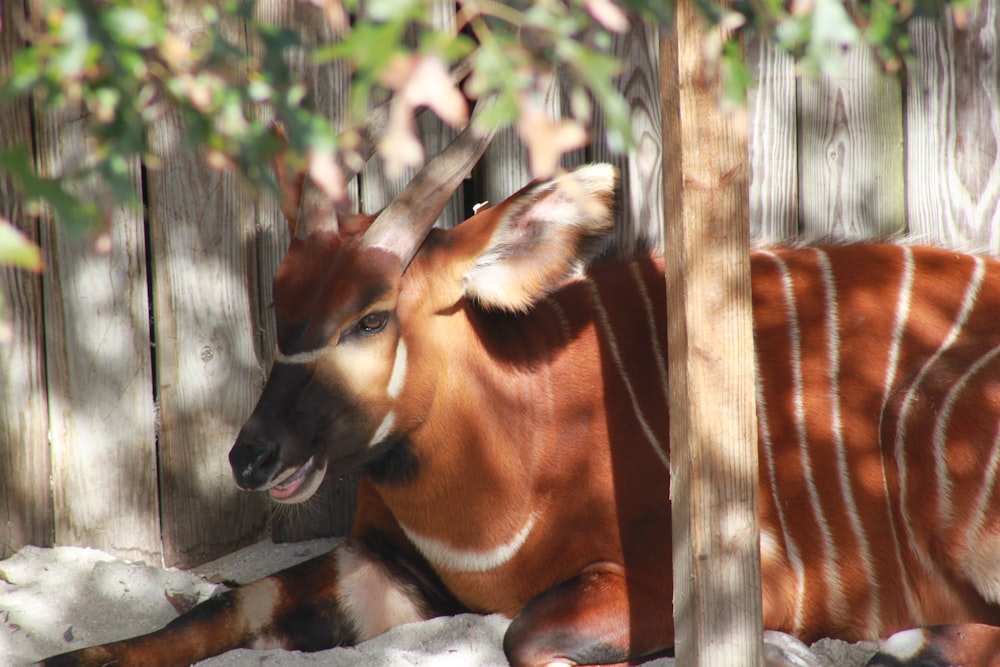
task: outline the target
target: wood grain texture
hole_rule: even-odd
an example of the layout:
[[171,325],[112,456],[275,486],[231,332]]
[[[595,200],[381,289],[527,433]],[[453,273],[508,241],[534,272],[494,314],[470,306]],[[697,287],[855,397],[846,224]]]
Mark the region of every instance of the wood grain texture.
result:
[[667,39],[661,52],[661,90],[675,85],[668,70],[676,67],[679,94],[664,93],[664,142],[676,141],[680,147],[682,180],[674,170],[665,170],[664,188],[667,208],[680,202],[681,218],[665,222],[668,331],[675,649],[679,665],[758,665],[763,664],[759,543],[758,480],[749,261],[748,158],[744,125],[718,109],[719,83],[705,68],[703,25],[691,0],[683,0],[677,4],[676,52]]
[[[323,536],[344,535],[349,530],[354,510],[354,480],[349,477],[326,480],[311,500],[304,506],[283,506],[274,504],[270,530],[271,538],[278,542],[299,541]],[[258,201],[258,222],[257,231],[259,274],[257,299],[259,323],[257,328],[261,341],[259,351],[260,383],[255,391],[258,395],[271,365],[276,344],[273,304],[273,278],[289,244],[288,228],[275,199],[270,193],[262,192]],[[338,127],[346,112],[349,75],[341,65],[329,64],[318,66],[308,64],[301,56],[289,64],[307,85],[312,107],[326,116],[334,127]],[[263,21],[299,29],[306,43],[312,45],[326,43],[334,38],[319,8],[311,4],[290,0],[265,0],[257,4],[258,17]],[[348,187],[353,201],[357,202],[357,180],[352,180]]]
[[[481,160],[475,174],[476,201],[472,204],[486,202],[498,204],[532,180],[527,149],[513,125],[499,130]],[[563,118],[565,101],[563,85],[557,76],[552,76],[545,91],[545,98],[542,102],[551,119]],[[570,153],[560,164],[568,167],[581,162],[581,156]]]
[[757,84],[748,90],[746,107],[749,131],[748,144],[750,167],[749,192],[750,230],[752,239],[777,240],[795,238],[798,233],[799,202],[798,197],[797,106],[796,96],[797,84],[794,62],[789,55],[778,50],[766,37],[754,32],[748,39],[746,50],[747,63],[754,75]]
[[[255,348],[258,317],[253,297],[258,283],[257,254],[254,233],[254,194],[240,189],[236,175],[207,169],[200,154],[186,146],[182,119],[174,112],[157,121],[149,134],[152,147],[162,158],[162,167],[148,172],[150,233],[153,268],[152,282],[160,413],[160,473],[164,554],[168,565],[185,566],[197,564],[259,538],[269,515],[266,499],[236,490],[226,455],[254,404],[261,379]],[[178,4],[171,19],[186,38],[196,39],[201,26],[195,12],[184,14]]]
[[[15,268],[0,268],[0,328],[10,327],[0,337],[0,560],[9,557],[20,547],[29,544],[51,546],[54,540],[54,524],[51,492],[47,405],[44,357],[44,328],[41,279],[39,275]],[[11,178],[0,174],[0,216],[11,223],[32,240],[38,242],[38,220],[28,214]],[[33,144],[28,103],[22,102],[6,106],[0,132],[0,150],[21,144],[31,153]],[[23,19],[24,7],[21,2],[0,2],[0,19],[4,28],[0,33],[0,80],[6,80],[13,52],[23,46],[14,27]]]
[[[428,111],[422,114],[417,120],[417,125],[425,147],[427,159],[431,159],[445,148],[458,135],[458,130],[448,126],[432,113]],[[453,227],[472,215],[471,206],[466,205],[464,189],[460,188],[448,203],[435,225],[446,229]],[[431,5],[431,23],[437,30],[446,30],[453,33],[457,30],[457,26],[454,3],[439,0]]]
[[870,50],[856,46],[843,55],[842,74],[802,77],[798,99],[799,127],[799,205],[801,227],[804,237],[854,240],[891,237],[904,231],[903,142],[901,88],[899,79],[883,72]]
[[[381,156],[376,152],[358,175],[359,208],[362,212],[375,215],[391,202],[403,189],[417,171],[416,167],[405,167],[397,174],[389,173]],[[386,99],[386,95],[375,95],[371,101],[372,108]],[[363,17],[367,15],[367,8],[365,0],[361,0],[359,15]],[[408,43],[413,44],[413,35],[409,34],[405,37]],[[416,129],[418,139],[422,140],[419,125]],[[350,89],[344,87],[345,92]]]
[[591,151],[593,161],[609,162],[617,166],[621,174],[621,187],[615,237],[616,247],[627,248],[636,243],[657,246],[661,244],[664,211],[661,166],[666,151],[669,159],[676,159],[676,146],[664,147],[662,139],[661,105],[659,85],[659,28],[633,15],[629,31],[613,38],[613,54],[623,62],[623,71],[614,84],[621,91],[629,107],[634,148],[626,153],[612,153],[606,145],[603,114],[597,111]]
[[[49,263],[43,282],[46,325],[46,352],[56,540],[61,545],[84,545],[103,549],[124,558],[160,562],[159,509],[157,493],[155,419],[146,278],[146,252],[141,211],[111,202],[109,194],[88,183],[75,192],[79,197],[107,205],[110,252],[97,252],[89,240],[73,238],[63,226],[50,219],[43,224],[43,240]],[[61,112],[41,113],[36,117],[39,169],[44,176],[53,177],[84,164],[88,154],[83,132],[87,117],[77,108]],[[137,193],[139,189],[138,165],[133,164],[131,175]]]
[[915,21],[911,29],[916,55],[908,76],[906,114],[907,166],[907,209],[910,234],[918,238],[959,248],[987,249],[1000,254],[1000,57],[997,50],[997,40],[1000,33],[1000,9],[995,2],[981,2],[965,30],[957,29],[949,12],[940,22],[927,19]]

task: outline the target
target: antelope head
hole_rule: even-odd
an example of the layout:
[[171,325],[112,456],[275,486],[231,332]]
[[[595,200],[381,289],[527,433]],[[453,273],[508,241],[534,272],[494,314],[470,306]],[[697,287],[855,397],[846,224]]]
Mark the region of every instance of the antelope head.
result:
[[277,342],[274,364],[254,412],[243,427],[229,455],[236,483],[246,490],[269,489],[272,497],[281,502],[300,502],[313,494],[327,473],[340,474],[383,452],[393,431],[393,413],[384,406],[397,395],[406,364],[406,349],[400,337],[396,308],[402,276],[445,205],[487,147],[492,135],[479,133],[471,125],[418,173],[404,191],[376,217],[350,214],[301,175],[291,177],[278,167],[284,199],[283,207],[293,238],[275,277],[274,290]]
[[[611,228],[616,172],[609,165],[596,165],[547,181],[533,183],[495,207],[484,209],[450,231],[431,229],[448,199],[484,151],[489,139],[469,128],[431,162],[384,211],[374,218],[347,214],[317,188],[296,178],[282,187],[299,205],[283,207],[294,235],[275,279],[274,297],[278,347],[275,362],[258,403],[229,455],[237,485],[248,490],[267,490],[279,502],[301,502],[313,494],[326,474],[340,474],[372,461],[369,470],[397,468],[395,453],[419,450],[419,440],[449,440],[454,433],[443,425],[469,398],[454,386],[474,381],[475,369],[458,370],[457,360],[462,353],[474,356],[479,342],[468,317],[471,302],[493,310],[523,311],[574,277],[592,242]],[[479,372],[489,359],[476,356]]]

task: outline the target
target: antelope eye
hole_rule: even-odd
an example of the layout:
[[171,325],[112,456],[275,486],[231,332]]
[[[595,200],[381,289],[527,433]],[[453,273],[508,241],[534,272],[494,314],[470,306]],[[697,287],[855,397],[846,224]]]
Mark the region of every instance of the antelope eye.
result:
[[358,322],[357,329],[360,333],[367,334],[371,334],[379,332],[386,326],[388,319],[388,312],[374,312],[366,315]]

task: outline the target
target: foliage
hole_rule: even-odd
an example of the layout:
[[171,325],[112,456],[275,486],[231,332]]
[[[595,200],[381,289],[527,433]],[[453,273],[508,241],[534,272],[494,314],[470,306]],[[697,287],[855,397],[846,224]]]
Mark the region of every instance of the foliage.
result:
[[[253,0],[222,0],[215,4],[170,3],[166,0],[45,0],[32,20],[0,26],[1,30],[18,30],[25,44],[9,64],[0,64],[0,103],[32,99],[37,110],[81,109],[86,117],[87,159],[53,174],[37,174],[28,148],[8,145],[0,150],[0,170],[14,181],[35,212],[43,202],[67,228],[81,233],[104,225],[109,211],[76,195],[82,182],[102,182],[113,200],[137,203],[132,173],[137,160],[154,169],[159,162],[149,143],[149,129],[169,113],[183,116],[187,141],[218,169],[236,169],[255,184],[274,186],[267,165],[282,145],[269,128],[270,118],[283,124],[294,160],[308,163],[317,182],[337,183],[335,151],[350,165],[358,132],[335,133],[325,118],[310,110],[305,88],[288,66],[290,54],[305,52],[312,63],[342,62],[352,71],[351,112],[345,125],[355,128],[378,91],[393,93],[389,130],[381,152],[390,170],[423,161],[423,150],[413,133],[413,113],[424,105],[455,126],[467,121],[466,98],[492,97],[479,122],[497,126],[514,125],[529,148],[534,173],[551,172],[561,153],[584,144],[596,104],[609,125],[607,140],[613,149],[624,150],[629,146],[628,104],[612,85],[622,66],[610,53],[613,36],[639,15],[669,25],[673,3],[657,0],[459,0],[455,28],[435,28],[430,19],[432,0],[365,0],[363,13],[360,0],[314,0],[335,37],[330,43],[308,48],[294,30],[260,22]],[[708,21],[729,31],[716,53],[735,97],[751,82],[737,40],[748,28],[763,31],[810,70],[835,69],[838,49],[865,40],[871,42],[889,69],[899,67],[909,48],[905,23],[915,15],[939,15],[944,0],[750,0],[722,3],[694,0]],[[35,251],[0,217],[0,263],[39,269]],[[569,118],[552,121],[541,104],[556,70],[570,82]],[[177,13],[194,8],[203,27],[195,41],[185,37]],[[461,85],[451,80],[448,71],[464,58],[472,72]],[[957,16],[970,9],[974,0],[950,2]]]

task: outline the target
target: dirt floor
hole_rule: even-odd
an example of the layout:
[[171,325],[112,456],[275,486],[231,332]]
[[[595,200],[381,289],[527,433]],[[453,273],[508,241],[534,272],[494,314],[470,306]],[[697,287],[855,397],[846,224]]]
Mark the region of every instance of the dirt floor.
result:
[[[336,541],[320,540],[294,544],[260,543],[190,572],[124,562],[97,550],[66,547],[47,549],[28,547],[0,564],[0,667],[20,667],[51,654],[151,631],[165,624],[177,614],[170,600],[201,601],[220,589],[213,581],[249,581],[328,550]],[[197,664],[209,667],[324,665],[338,667],[506,667],[500,641],[509,621],[501,617],[469,614],[402,626],[359,646],[308,654],[284,651],[234,651]],[[874,647],[826,640],[812,647],[812,655],[786,657],[784,664],[793,667],[855,667],[865,664]],[[661,659],[645,663],[649,667],[673,666],[673,659]]]

